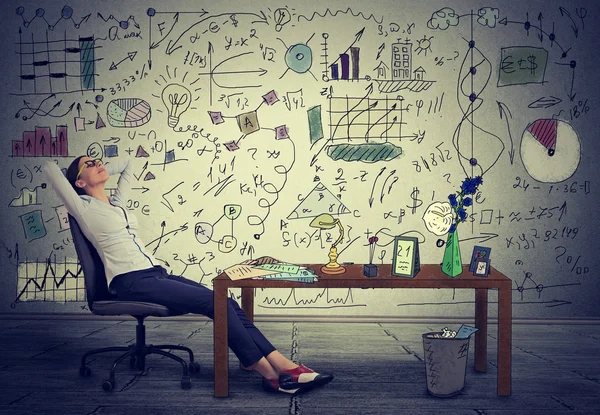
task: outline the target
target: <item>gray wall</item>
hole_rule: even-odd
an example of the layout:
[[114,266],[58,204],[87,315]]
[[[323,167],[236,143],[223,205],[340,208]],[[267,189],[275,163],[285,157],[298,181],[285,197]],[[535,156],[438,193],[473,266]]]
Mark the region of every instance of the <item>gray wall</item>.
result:
[[[390,263],[395,235],[419,237],[421,262],[440,264],[444,250],[422,220],[428,206],[457,191],[464,177],[483,174],[484,182],[466,221],[459,226],[463,262],[469,263],[474,245],[491,246],[491,264],[514,281],[513,312],[517,318],[600,318],[596,234],[598,227],[598,127],[598,4],[592,1],[456,2],[301,2],[294,6],[273,2],[141,2],[43,2],[9,2],[1,6],[3,134],[2,195],[0,313],[85,312],[82,280],[61,203],[43,178],[41,165],[51,159],[65,168],[76,155],[87,154],[110,163],[112,157],[134,157],[136,179],[129,206],[142,224],[141,238],[170,271],[209,285],[219,270],[251,256],[270,255],[294,263],[325,263],[329,246],[338,231],[317,231],[309,226],[312,217],[332,209],[345,228],[339,261],[361,263],[369,261],[368,236],[378,235],[374,256],[375,263]],[[323,290],[303,289],[257,292],[257,313],[364,316],[472,316],[474,295],[471,290]],[[187,89],[192,104],[174,126],[160,95],[172,83]],[[127,98],[146,101],[125,121],[112,109],[128,105]],[[344,145],[361,156],[363,161],[343,160]],[[223,214],[232,204],[240,215],[235,220]],[[279,99],[273,103],[262,98],[272,90]]]

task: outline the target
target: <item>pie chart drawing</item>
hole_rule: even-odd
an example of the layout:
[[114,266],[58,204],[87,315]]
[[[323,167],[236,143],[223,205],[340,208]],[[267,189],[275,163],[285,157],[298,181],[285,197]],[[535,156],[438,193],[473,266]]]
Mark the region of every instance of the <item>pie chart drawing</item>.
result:
[[552,119],[538,119],[527,126],[522,136],[520,151],[521,159],[528,174],[537,181],[547,183],[556,183],[566,180],[574,174],[578,167],[581,155],[581,145],[578,137],[571,125],[564,121]]
[[111,126],[122,128],[132,128],[141,126],[148,122],[151,116],[151,109],[149,104],[144,100],[137,98],[122,98],[120,99],[116,99],[110,102],[107,109],[108,120]]

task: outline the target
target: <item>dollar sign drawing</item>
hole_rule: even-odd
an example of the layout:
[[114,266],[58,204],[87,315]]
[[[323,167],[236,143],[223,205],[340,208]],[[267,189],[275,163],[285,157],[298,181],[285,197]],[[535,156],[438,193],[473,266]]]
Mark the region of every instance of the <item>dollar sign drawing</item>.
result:
[[238,23],[238,21],[236,19],[235,14],[231,14],[230,17],[231,20],[233,25],[235,26],[233,27],[237,27]]
[[424,202],[422,200],[418,198],[418,196],[420,192],[418,188],[419,187],[414,187],[412,192],[410,196],[413,201],[412,207],[407,205],[407,207],[411,209],[413,216],[415,213],[417,208],[421,206]]
[[530,55],[529,57],[528,55],[527,61],[529,62],[529,66],[530,74],[532,74],[532,76],[535,72],[535,70],[538,66],[535,62],[536,57],[534,55]]

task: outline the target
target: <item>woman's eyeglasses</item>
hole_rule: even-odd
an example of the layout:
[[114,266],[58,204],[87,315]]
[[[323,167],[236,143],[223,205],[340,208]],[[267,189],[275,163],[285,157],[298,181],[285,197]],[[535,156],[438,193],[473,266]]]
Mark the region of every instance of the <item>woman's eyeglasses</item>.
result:
[[103,163],[101,159],[96,159],[92,160],[86,160],[80,169],[76,177],[76,180],[78,180],[81,174],[86,167],[93,167],[101,165]]

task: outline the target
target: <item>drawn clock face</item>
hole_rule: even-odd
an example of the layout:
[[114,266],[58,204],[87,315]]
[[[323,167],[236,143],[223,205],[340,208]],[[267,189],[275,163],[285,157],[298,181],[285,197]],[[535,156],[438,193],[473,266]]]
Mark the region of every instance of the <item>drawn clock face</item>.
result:
[[579,164],[581,155],[580,141],[574,129],[567,122],[551,119],[538,119],[527,126],[523,133],[520,150],[521,158],[525,168],[532,178],[540,182],[553,183],[564,181],[574,174]]

